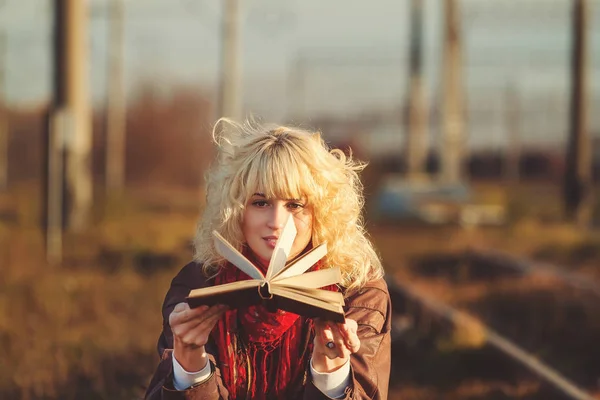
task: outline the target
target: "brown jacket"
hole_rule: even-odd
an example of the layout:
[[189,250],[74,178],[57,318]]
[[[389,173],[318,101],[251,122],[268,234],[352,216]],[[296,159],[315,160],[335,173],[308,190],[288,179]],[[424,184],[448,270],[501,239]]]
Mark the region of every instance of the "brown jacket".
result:
[[[346,299],[346,316],[358,322],[358,334],[361,341],[360,350],[351,356],[352,385],[346,390],[346,399],[387,399],[391,359],[391,304],[386,283],[381,279],[369,283],[362,289]],[[207,381],[183,391],[176,391],[173,386],[172,352],[173,342],[172,333],[168,322],[169,316],[176,304],[184,301],[190,290],[208,285],[199,264],[191,263],[184,267],[174,279],[163,303],[163,331],[158,342],[158,352],[161,360],[147,390],[145,398],[150,400],[167,399],[191,399],[195,400],[222,399],[229,399],[229,394],[222,382],[220,370],[210,349],[211,345],[207,343],[207,351],[213,367],[213,373]],[[310,379],[310,371],[301,399],[329,399],[313,385]]]

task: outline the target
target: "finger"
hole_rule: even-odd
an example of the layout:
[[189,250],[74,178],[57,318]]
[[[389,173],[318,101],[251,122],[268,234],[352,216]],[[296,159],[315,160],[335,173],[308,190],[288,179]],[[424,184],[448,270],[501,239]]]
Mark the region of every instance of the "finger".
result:
[[200,324],[209,319],[216,318],[217,321],[221,316],[228,308],[227,306],[223,305],[216,305],[209,308],[204,312],[196,318],[192,319],[187,322],[190,326],[192,328]]
[[199,319],[193,320],[178,326],[172,332],[183,342],[189,345],[193,344],[200,345],[204,345],[208,339],[208,337],[214,326],[218,322],[222,315],[226,311],[226,307],[219,307],[221,306],[211,309],[211,314],[207,313]]
[[335,357],[345,357],[349,354],[349,350],[346,344],[346,339],[340,330],[337,325],[332,325],[331,330],[333,337],[333,341],[335,345],[333,354],[335,354]]
[[[319,319],[315,319],[314,322],[315,336],[314,343],[315,347],[315,351],[325,355],[329,358],[335,358],[335,347],[334,337],[331,328],[327,322],[323,320]],[[329,345],[333,346],[330,349]]]
[[185,306],[181,306],[179,303],[170,315],[169,321],[172,326],[174,323],[181,324],[197,318],[207,311],[210,308],[207,306],[200,306],[193,309],[189,308],[189,305]]
[[200,316],[205,316],[203,315],[209,316],[213,314],[211,313],[217,312],[221,312],[218,310],[224,309],[228,309],[228,306],[220,304],[210,306],[204,305],[191,309],[189,308],[189,304],[178,316],[178,322],[182,323],[190,321],[196,319]]
[[325,321],[320,318],[314,318],[313,323],[314,321],[314,325],[315,331],[320,330],[318,331],[325,329],[326,325]]
[[346,324],[351,331],[355,333],[356,333],[358,329],[358,325],[356,320],[348,318],[346,320]]
[[344,356],[344,350],[345,346],[343,338],[340,334],[336,326],[325,321],[318,325],[321,329],[318,333],[319,337],[315,341],[319,346],[318,350],[328,358],[333,359]]
[[357,322],[354,320],[349,318],[343,323],[338,323],[337,326],[340,330],[341,333],[347,338],[352,334],[356,334],[357,332]]
[[356,334],[352,333],[351,332],[346,340],[345,338],[345,344],[350,353],[355,353],[359,351],[361,344],[360,338]]
[[220,304],[212,306],[206,311],[205,315],[208,317],[212,317],[214,315],[223,315],[221,314],[229,309],[230,308],[226,305]]
[[192,329],[197,326],[206,322],[206,321],[210,321],[214,319],[213,325],[218,321],[224,312],[228,310],[228,307],[224,305],[217,305],[211,307],[198,318],[189,321],[188,324],[191,330]]
[[183,342],[193,344],[199,346],[205,345],[208,340],[209,336],[215,325],[219,320],[222,314],[216,314],[204,320],[199,324],[188,331],[183,338]]
[[332,339],[332,335],[328,332],[329,328],[328,324],[323,320],[319,318],[315,318],[314,320],[314,324],[315,336],[316,337],[320,339],[319,343],[324,345],[326,343]]
[[331,328],[327,323],[323,323],[322,325],[322,329],[320,331],[321,336],[321,340],[323,344],[334,341],[334,336]]
[[173,311],[177,312],[178,313],[185,311],[186,309],[190,309],[189,304],[185,302],[180,302],[182,303],[179,303],[175,306]]
[[356,321],[348,318],[344,324],[338,324],[339,331],[345,339],[345,343],[348,349],[353,353],[357,352],[360,347],[360,340],[357,334],[357,325]]
[[[346,342],[346,339],[344,335],[337,326],[337,324],[332,322],[315,319],[315,338],[314,342],[315,346],[315,351],[324,355],[331,360],[340,357],[346,357],[353,352],[354,347],[349,347]],[[353,337],[352,340],[359,342],[357,337]]]
[[182,338],[192,329],[193,329],[205,320],[210,318],[215,315],[219,318],[224,311],[227,310],[227,306],[218,305],[213,307],[203,306],[197,308],[202,312],[195,313],[191,313],[196,310],[186,310],[179,314],[173,315],[170,319],[170,325],[174,335]]

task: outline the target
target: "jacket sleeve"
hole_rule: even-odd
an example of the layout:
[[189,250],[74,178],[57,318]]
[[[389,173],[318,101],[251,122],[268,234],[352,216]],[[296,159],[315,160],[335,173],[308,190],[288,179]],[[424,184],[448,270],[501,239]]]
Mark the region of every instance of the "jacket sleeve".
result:
[[169,399],[209,400],[216,399],[228,399],[229,395],[222,382],[220,370],[216,367],[217,363],[208,349],[212,372],[211,376],[205,381],[186,390],[180,391],[176,390],[173,385],[173,364],[172,360],[173,338],[169,323],[169,316],[176,304],[184,301],[191,289],[206,286],[205,279],[202,274],[201,266],[191,262],[183,268],[173,280],[165,298],[162,309],[163,319],[163,329],[157,344],[160,361],[147,390],[145,398],[150,400]]
[[[351,386],[346,389],[345,399],[349,400],[370,399],[387,399],[391,364],[391,303],[386,283],[381,279],[370,283],[353,296],[347,299],[346,317],[356,320],[358,325],[358,335],[361,341],[361,345],[359,351],[351,356]],[[309,379],[304,393],[304,399],[330,399],[315,387]]]

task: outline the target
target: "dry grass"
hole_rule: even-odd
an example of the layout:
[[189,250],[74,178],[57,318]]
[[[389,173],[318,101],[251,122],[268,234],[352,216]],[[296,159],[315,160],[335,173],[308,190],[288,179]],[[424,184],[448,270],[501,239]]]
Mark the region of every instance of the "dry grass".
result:
[[[65,260],[62,266],[47,266],[43,256],[43,239],[37,225],[40,213],[39,193],[32,186],[22,185],[0,195],[0,398],[129,399],[141,396],[156,364],[155,343],[161,328],[160,306],[171,278],[178,269],[191,258],[190,242],[196,225],[200,193],[161,188],[150,191],[140,189],[130,190],[127,196],[100,201],[94,212],[94,222],[90,229],[77,235],[65,236]],[[460,251],[477,243],[524,252],[559,243],[566,245],[590,242],[589,237],[566,226],[536,222],[540,219],[521,217],[518,223],[502,230],[462,230],[451,227],[441,228],[370,227],[373,239],[390,269],[400,270],[411,256],[433,252]],[[458,388],[450,394],[456,398],[472,390],[483,392],[488,391],[477,383]],[[501,192],[492,190],[480,196],[490,202],[505,201]],[[406,398],[431,398],[429,389],[414,387],[418,394]],[[466,340],[460,331],[455,338],[458,342]]]
[[[18,219],[0,224],[0,258],[2,265],[0,282],[0,398],[131,398],[141,396],[156,363],[155,346],[161,327],[160,306],[170,280],[177,269],[192,256],[187,245],[193,234],[197,215],[196,209],[188,211],[144,209],[137,198],[125,198],[107,203],[102,215],[90,230],[78,235],[68,235],[65,239],[65,263],[61,266],[49,266],[44,262],[42,237],[35,225],[35,206],[23,199],[36,197],[17,190],[10,199],[5,195],[0,201],[2,209],[17,209]],[[149,268],[154,257],[160,260],[155,269]]]

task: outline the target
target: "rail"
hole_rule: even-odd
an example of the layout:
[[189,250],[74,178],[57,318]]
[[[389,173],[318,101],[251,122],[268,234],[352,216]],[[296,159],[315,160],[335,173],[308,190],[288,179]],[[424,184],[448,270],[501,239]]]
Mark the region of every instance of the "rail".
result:
[[549,366],[511,341],[487,326],[478,319],[443,302],[426,295],[388,276],[387,281],[391,293],[400,293],[420,303],[433,312],[455,325],[468,329],[477,329],[489,344],[520,363],[551,385],[572,399],[579,400],[594,400],[594,397]]
[[560,280],[575,288],[589,292],[600,298],[600,283],[582,274],[566,271],[565,268],[556,266],[549,263],[530,260],[500,251],[489,249],[474,249],[468,252],[472,258],[493,262],[495,266],[515,269],[527,274],[536,274],[536,273],[548,275]]

